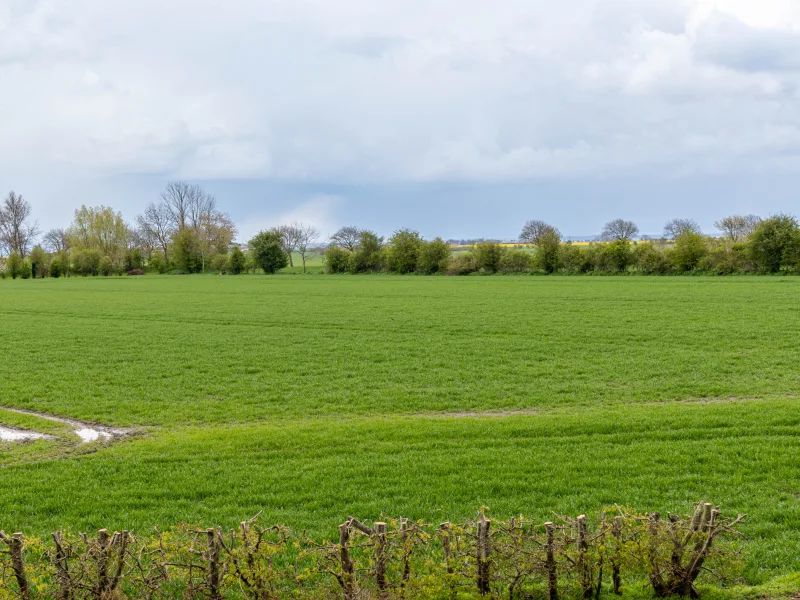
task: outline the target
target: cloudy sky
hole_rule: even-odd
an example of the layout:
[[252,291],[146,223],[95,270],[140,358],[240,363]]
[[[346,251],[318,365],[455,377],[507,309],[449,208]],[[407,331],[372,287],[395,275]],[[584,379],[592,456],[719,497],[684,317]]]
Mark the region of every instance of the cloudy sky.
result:
[[783,0],[337,0],[0,0],[0,192],[15,189],[31,201],[42,228],[65,226],[79,204],[114,206],[131,220],[172,178],[194,180],[213,191],[246,237],[261,228],[294,219],[315,223],[326,232],[348,222],[387,233],[400,226],[415,227],[427,236],[512,238],[527,218],[546,218],[568,235],[595,234],[607,219],[623,216],[635,219],[645,233],[659,233],[665,219],[692,216],[709,232],[716,217],[735,212],[800,212],[800,1]]

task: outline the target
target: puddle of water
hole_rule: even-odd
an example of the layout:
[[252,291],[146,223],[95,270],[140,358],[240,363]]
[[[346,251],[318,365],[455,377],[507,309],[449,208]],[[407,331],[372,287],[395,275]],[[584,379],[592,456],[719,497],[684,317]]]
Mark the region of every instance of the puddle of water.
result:
[[0,441],[20,441],[38,439],[46,439],[48,436],[39,433],[26,431],[21,431],[0,427]]
[[[68,425],[74,429],[73,433],[79,437],[83,443],[93,442],[99,440],[109,440],[126,435],[131,431],[123,429],[116,429],[103,426],[95,426],[79,421],[36,412],[23,409],[17,409],[2,407],[6,410],[22,414],[26,414]],[[51,436],[34,432],[18,431],[0,426],[0,440],[7,441],[20,441],[28,439],[50,439]]]

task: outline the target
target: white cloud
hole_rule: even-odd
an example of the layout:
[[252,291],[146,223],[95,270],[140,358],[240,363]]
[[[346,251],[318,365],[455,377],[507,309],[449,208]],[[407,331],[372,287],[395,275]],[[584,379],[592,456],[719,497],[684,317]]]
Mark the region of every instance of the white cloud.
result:
[[313,226],[320,231],[322,242],[340,227],[336,214],[336,209],[342,207],[343,199],[339,196],[322,194],[313,196],[292,209],[272,214],[265,214],[256,212],[238,224],[239,234],[239,239],[247,241],[259,232],[273,227],[293,223],[300,223]]
[[654,166],[668,173],[796,168],[786,155],[800,144],[800,110],[797,103],[800,73],[800,3],[790,0],[573,0],[554,4],[543,0],[430,0],[411,9],[403,1],[230,0],[223,11],[212,0],[121,0],[111,3],[100,0],[0,0],[0,131],[0,179],[33,164],[44,174],[58,167],[104,174],[153,173],[198,179],[245,178],[304,181],[500,180],[624,173]]

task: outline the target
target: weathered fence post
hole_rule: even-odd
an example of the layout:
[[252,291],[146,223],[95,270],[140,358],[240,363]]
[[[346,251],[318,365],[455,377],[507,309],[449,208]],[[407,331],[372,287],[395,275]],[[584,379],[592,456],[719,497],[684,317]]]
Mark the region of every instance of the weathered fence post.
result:
[[10,538],[2,531],[0,531],[0,539],[8,545],[12,563],[12,570],[20,591],[20,597],[24,600],[30,600],[30,589],[25,572],[23,554],[23,534],[18,532],[13,534]]
[[547,538],[546,543],[546,560],[545,565],[548,578],[548,600],[558,600],[557,582],[557,578],[555,556],[555,544],[554,525],[551,521],[544,524]]
[[345,600],[352,600],[354,597],[354,565],[349,552],[350,528],[350,520],[339,526],[340,540],[339,538],[340,552],[340,560],[342,572],[341,581]]
[[485,515],[481,514],[478,522],[477,533],[477,581],[478,589],[481,594],[490,594],[491,572],[491,550],[490,531],[491,521],[486,519]]
[[221,600],[220,581],[220,561],[221,547],[217,539],[217,532],[213,527],[206,530],[208,549],[208,580],[209,594],[212,600]]
[[376,574],[376,583],[381,597],[385,596],[387,585],[386,577],[387,563],[386,549],[387,541],[387,524],[384,522],[375,522],[375,552]]
[[579,515],[577,518],[578,569],[583,598],[591,598],[593,594],[592,570],[589,562],[588,551],[589,547],[588,536],[587,519],[586,515]]
[[71,585],[68,568],[66,553],[63,546],[62,532],[54,532],[52,535],[55,545],[55,554],[54,558],[59,586],[58,600],[68,600],[71,596]]
[[621,594],[621,585],[620,564],[623,523],[623,518],[620,516],[616,516],[614,520],[612,531],[612,534],[615,539],[615,550],[613,558],[611,559],[612,565],[612,585],[613,593],[618,595]]
[[98,575],[97,582],[97,597],[102,598],[107,590],[108,584],[108,579],[107,575],[108,571],[109,549],[109,537],[107,529],[100,529],[97,533],[97,545],[98,549],[97,560],[97,571]]

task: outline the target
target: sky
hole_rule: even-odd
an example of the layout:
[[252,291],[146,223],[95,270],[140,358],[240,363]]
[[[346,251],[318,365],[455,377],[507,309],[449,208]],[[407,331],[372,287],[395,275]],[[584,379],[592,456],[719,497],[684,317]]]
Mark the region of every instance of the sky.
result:
[[710,233],[717,218],[734,213],[800,213],[800,2],[793,0],[380,0],[0,0],[0,194],[12,189],[29,199],[42,229],[67,226],[80,204],[113,206],[131,221],[174,178],[200,183],[236,221],[243,241],[262,229],[292,220],[315,224],[325,235],[349,223],[385,233],[410,226],[428,237],[513,239],[527,219],[545,219],[570,237],[597,234],[605,221],[621,216],[637,221],[643,233],[659,234],[668,218],[691,217]]

